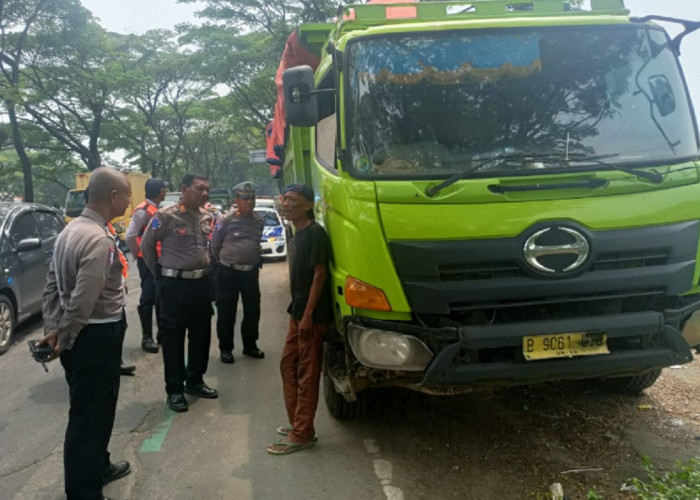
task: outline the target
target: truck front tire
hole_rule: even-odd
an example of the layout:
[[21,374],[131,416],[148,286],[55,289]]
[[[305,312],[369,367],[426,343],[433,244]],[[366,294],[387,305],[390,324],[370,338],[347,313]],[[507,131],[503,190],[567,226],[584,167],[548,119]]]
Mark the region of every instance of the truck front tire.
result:
[[618,393],[635,395],[652,386],[661,374],[662,369],[653,369],[643,374],[635,376],[617,377],[602,379],[600,380],[607,391]]
[[335,418],[344,420],[357,418],[363,416],[366,406],[366,397],[365,393],[357,393],[357,401],[349,402],[336,389],[334,383],[329,374],[330,367],[336,367],[339,359],[343,359],[344,353],[340,350],[332,343],[328,342],[324,347],[323,388],[324,399],[330,413]]

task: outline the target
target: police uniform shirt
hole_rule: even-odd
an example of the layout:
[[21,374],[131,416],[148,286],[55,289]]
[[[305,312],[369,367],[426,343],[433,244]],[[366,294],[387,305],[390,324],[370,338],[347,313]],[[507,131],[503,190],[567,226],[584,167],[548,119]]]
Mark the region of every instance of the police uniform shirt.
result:
[[67,225],[57,238],[43,295],[43,313],[45,333],[57,332],[59,344],[70,350],[83,326],[91,322],[100,323],[120,320],[126,301],[122,271],[122,266],[116,241],[107,229],[106,222],[101,215],[89,208],[85,208],[80,216]]
[[159,263],[164,268],[183,270],[191,270],[208,268],[210,262],[208,246],[209,236],[212,232],[213,218],[211,214],[202,208],[189,210],[182,204],[175,204],[159,210],[153,217],[146,230],[141,241],[141,251],[146,264],[155,274],[158,261],[156,250],[156,244],[159,240],[162,246]]
[[[125,235],[125,241],[133,257],[136,258],[139,251],[137,239],[140,235],[141,228],[149,222],[150,217],[145,207],[134,211]],[[158,208],[156,204],[147,198],[145,201],[149,204],[157,208]]]
[[261,256],[260,243],[264,227],[264,220],[255,213],[248,215],[242,215],[236,212],[229,212],[216,224],[212,240],[212,253],[216,261],[226,265],[236,264],[241,265],[258,265]]

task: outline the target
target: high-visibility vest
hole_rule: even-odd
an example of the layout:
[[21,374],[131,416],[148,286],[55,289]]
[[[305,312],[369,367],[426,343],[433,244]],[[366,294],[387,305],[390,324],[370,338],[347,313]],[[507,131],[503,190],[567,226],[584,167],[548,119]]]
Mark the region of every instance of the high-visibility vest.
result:
[[122,268],[122,275],[125,280],[128,276],[128,263],[123,253],[119,247],[117,234],[111,222],[108,222],[107,226],[109,232],[115,241],[115,250],[117,254],[121,264]]
[[[134,209],[132,213],[132,217],[135,212],[140,209],[145,209],[149,217],[140,229],[138,235],[136,239],[137,243],[138,251],[137,257],[142,258],[143,256],[141,250],[141,243],[144,233],[147,228],[151,218],[155,215],[158,210],[158,208],[154,205],[145,200],[144,200]],[[161,243],[159,240],[156,245],[157,256],[160,257],[161,253]]]

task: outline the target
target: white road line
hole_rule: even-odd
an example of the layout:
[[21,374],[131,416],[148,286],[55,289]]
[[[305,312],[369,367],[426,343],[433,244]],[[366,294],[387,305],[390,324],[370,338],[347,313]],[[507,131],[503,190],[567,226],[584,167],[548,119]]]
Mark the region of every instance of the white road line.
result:
[[[404,500],[404,492],[399,488],[392,485],[393,473],[393,465],[389,460],[378,458],[373,460],[373,465],[375,474],[380,481],[384,493],[387,500]],[[375,440],[371,439],[364,440],[364,445],[368,453],[375,455],[379,453],[380,449],[377,445]]]

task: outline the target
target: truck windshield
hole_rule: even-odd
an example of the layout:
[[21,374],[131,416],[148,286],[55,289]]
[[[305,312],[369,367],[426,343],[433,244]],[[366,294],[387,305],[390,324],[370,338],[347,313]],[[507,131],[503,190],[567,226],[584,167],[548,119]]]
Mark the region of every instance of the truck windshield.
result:
[[[359,40],[348,45],[346,75],[349,92],[346,102],[351,174],[373,178],[446,178],[458,172],[467,172],[464,178],[550,172],[579,168],[609,170],[611,165],[660,165],[687,160],[698,155],[697,133],[680,68],[664,31],[658,28],[632,25],[529,29],[393,35]],[[607,157],[605,164],[585,161],[590,157]]]

